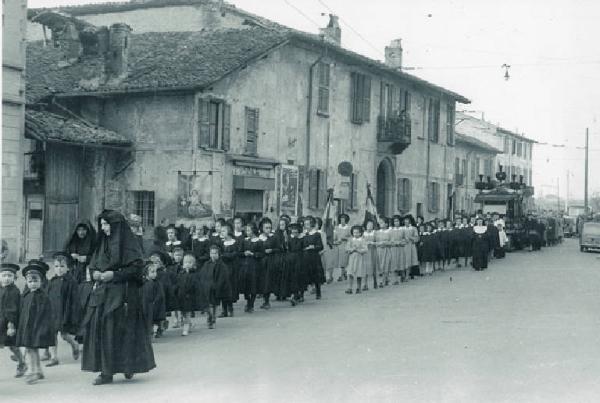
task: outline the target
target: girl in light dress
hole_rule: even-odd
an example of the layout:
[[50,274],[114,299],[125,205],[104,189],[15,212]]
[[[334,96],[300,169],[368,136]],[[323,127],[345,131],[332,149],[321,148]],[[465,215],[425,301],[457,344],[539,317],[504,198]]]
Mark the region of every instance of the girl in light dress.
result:
[[419,269],[419,262],[418,258],[417,245],[419,241],[419,235],[414,218],[410,215],[406,215],[404,218],[404,224],[405,236],[407,243],[405,247],[405,257],[406,266],[410,274],[410,278],[413,279],[415,275],[417,276],[420,274]]
[[363,283],[363,291],[368,291],[368,286],[369,276],[372,276],[373,280],[373,287],[376,288],[378,287],[377,280],[377,271],[378,273],[377,264],[376,237],[376,232],[374,229],[374,222],[369,219],[365,221],[365,231],[363,235],[368,247],[367,255],[365,260],[366,268],[366,272]]
[[366,274],[366,255],[368,251],[367,241],[363,238],[363,228],[360,226],[353,226],[351,230],[352,238],[346,243],[346,249],[348,256],[347,272],[349,277],[349,287],[346,291],[347,294],[352,294],[353,292],[354,279],[356,279],[356,286],[357,284],[356,292],[357,294],[361,293],[361,283]]
[[340,268],[341,272],[338,282],[346,279],[347,275],[346,272],[346,268],[348,261],[348,255],[346,252],[346,243],[351,236],[350,227],[348,224],[349,220],[349,216],[346,214],[340,214],[338,217],[339,224],[334,228],[334,243],[333,241],[334,248],[337,252],[335,255],[335,267]]
[[380,278],[379,283],[379,288],[389,285],[389,276],[391,269],[391,231],[389,228],[389,219],[383,216],[380,220],[380,229],[375,234],[375,239],[377,258],[377,273]]
[[391,249],[391,269],[394,274],[394,280],[393,285],[399,285],[402,273],[404,270],[405,261],[404,260],[404,247],[406,243],[406,240],[404,236],[404,232],[401,227],[402,225],[402,219],[399,215],[395,215],[392,219],[391,240],[392,244]]

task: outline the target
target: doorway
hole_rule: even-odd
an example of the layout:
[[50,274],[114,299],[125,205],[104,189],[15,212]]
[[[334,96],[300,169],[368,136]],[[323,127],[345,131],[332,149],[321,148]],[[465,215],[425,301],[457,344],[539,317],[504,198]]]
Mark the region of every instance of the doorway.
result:
[[44,196],[40,194],[35,194],[33,195],[27,195],[25,204],[26,208],[25,215],[25,256],[26,260],[37,259],[43,254],[43,233],[44,211]]
[[384,215],[389,218],[394,212],[393,204],[394,200],[395,180],[394,167],[389,159],[385,158],[380,163],[377,169],[377,181],[376,204],[378,214]]

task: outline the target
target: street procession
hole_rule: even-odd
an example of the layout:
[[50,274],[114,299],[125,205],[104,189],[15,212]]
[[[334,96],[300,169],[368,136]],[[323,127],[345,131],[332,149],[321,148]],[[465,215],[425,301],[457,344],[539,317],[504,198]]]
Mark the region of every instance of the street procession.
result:
[[421,2],[317,0],[7,0],[3,1],[2,157],[0,229],[0,401],[25,401],[266,402],[533,402],[597,401],[600,346],[597,342],[600,280],[600,116],[600,54],[593,38],[600,37],[600,6],[588,1],[576,6],[565,0],[553,0],[542,6],[531,0],[499,5],[471,0]]

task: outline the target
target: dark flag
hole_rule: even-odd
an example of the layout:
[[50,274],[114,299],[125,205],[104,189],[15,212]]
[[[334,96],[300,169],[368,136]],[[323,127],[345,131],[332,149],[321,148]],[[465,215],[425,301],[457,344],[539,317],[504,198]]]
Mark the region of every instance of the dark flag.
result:
[[375,229],[379,229],[378,221],[377,217],[378,217],[377,209],[372,195],[371,190],[370,184],[367,183],[367,194],[365,210],[365,215],[364,224],[366,225],[367,220],[372,220],[374,224]]
[[326,239],[329,246],[332,247],[333,243],[334,221],[332,216],[333,200],[333,188],[328,189],[328,193],[326,205],[324,210],[323,221],[323,227],[322,229],[326,236]]

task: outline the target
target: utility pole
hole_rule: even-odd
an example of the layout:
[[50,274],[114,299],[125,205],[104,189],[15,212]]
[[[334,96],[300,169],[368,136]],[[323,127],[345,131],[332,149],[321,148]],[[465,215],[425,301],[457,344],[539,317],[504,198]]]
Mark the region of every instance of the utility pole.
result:
[[560,192],[559,182],[559,178],[557,175],[557,212],[558,214],[561,210]]
[[588,162],[589,140],[589,130],[590,129],[586,128],[585,147],[585,169],[584,176],[585,180],[584,197],[584,203],[585,213],[587,216],[588,210]]
[[567,170],[566,187],[566,204],[565,209],[567,214],[568,213],[569,203],[569,197],[570,199],[569,190],[570,170]]

